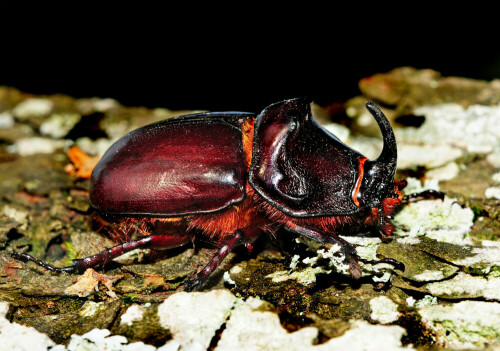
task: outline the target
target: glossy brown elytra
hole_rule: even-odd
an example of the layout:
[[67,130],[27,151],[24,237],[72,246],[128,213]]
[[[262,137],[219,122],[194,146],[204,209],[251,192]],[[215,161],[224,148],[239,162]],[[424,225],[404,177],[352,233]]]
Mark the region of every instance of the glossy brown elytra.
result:
[[402,191],[407,182],[394,180],[397,157],[396,141],[390,124],[382,112],[372,102],[366,105],[381,129],[384,143],[383,149],[377,160],[370,160],[344,144],[336,137],[319,126],[312,117],[309,100],[300,98],[283,101],[269,106],[258,115],[238,112],[204,113],[179,117],[142,127],[126,135],[113,144],[93,170],[90,191],[90,204],[97,212],[121,220],[147,219],[149,223],[167,223],[169,231],[147,231],[142,238],[125,242],[90,257],[74,260],[70,267],[56,268],[23,253],[13,253],[14,258],[32,261],[51,271],[75,273],[104,264],[110,260],[136,248],[169,249],[191,242],[195,235],[203,235],[219,246],[219,250],[201,271],[184,286],[186,290],[199,289],[232,249],[241,244],[250,246],[264,230],[276,233],[281,229],[302,235],[323,243],[335,243],[340,245],[354,279],[361,276],[360,262],[375,264],[385,262],[404,270],[402,263],[389,258],[376,261],[361,260],[353,246],[338,236],[352,234],[368,230],[377,230],[383,238],[389,237],[395,227],[388,222],[392,214],[402,203],[421,197],[443,197],[442,193],[432,192],[403,196]]

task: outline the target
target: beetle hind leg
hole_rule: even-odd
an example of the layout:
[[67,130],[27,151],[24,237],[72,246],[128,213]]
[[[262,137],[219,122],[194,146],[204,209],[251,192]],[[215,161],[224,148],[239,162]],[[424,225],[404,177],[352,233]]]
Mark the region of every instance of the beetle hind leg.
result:
[[115,246],[102,251],[94,255],[80,259],[74,259],[71,266],[59,268],[48,264],[43,261],[39,260],[28,254],[24,253],[15,252],[11,254],[12,258],[25,262],[30,261],[54,273],[82,273],[88,268],[103,266],[110,261],[126,253],[139,248],[148,248],[160,250],[173,248],[181,246],[191,241],[193,236],[192,234],[174,235],[153,234],[136,240],[132,240]]
[[11,257],[17,260],[25,262],[31,261],[47,270],[56,273],[77,273],[81,271],[77,262],[79,260],[73,260],[73,265],[71,266],[59,268],[46,263],[46,262],[39,260],[28,254],[19,252],[11,252]]

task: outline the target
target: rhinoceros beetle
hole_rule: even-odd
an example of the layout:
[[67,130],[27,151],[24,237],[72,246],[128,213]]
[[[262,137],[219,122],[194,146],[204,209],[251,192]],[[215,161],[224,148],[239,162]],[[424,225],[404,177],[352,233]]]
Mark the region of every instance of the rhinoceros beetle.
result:
[[110,260],[136,248],[169,249],[191,242],[200,233],[219,246],[219,250],[202,270],[184,286],[185,290],[199,289],[232,249],[241,244],[251,247],[256,238],[264,231],[275,233],[281,228],[323,243],[335,243],[341,246],[352,275],[356,279],[361,276],[360,262],[375,264],[390,263],[398,269],[405,269],[401,263],[391,258],[369,261],[359,258],[353,245],[339,237],[369,229],[378,231],[383,239],[389,237],[395,227],[389,221],[393,213],[402,203],[423,197],[443,197],[442,193],[428,192],[403,196],[402,189],[407,185],[404,180],[394,180],[397,157],[396,141],[390,123],[378,107],[372,103],[365,104],[381,129],[383,138],[383,150],[377,160],[370,160],[344,144],[334,135],[324,129],[313,119],[310,106],[311,101],[303,97],[272,104],[258,115],[240,112],[202,113],[178,117],[142,127],[124,136],[111,146],[91,173],[90,204],[100,214],[124,221],[147,219],[149,223],[160,223],[138,240],[130,240],[89,257],[75,260],[70,267],[56,268],[25,253],[13,253],[14,258],[31,261],[53,272],[79,273],[88,268],[103,265]]

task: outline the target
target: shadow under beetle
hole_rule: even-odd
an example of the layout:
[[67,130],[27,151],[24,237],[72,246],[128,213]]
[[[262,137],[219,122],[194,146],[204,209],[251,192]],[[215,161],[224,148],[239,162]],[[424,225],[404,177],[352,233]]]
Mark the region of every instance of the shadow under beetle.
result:
[[390,236],[394,227],[389,221],[394,211],[403,203],[422,198],[443,198],[443,193],[431,191],[403,196],[402,189],[407,185],[405,180],[394,180],[397,158],[396,140],[391,125],[380,109],[370,102],[365,105],[380,127],[383,138],[383,149],[377,160],[370,160],[344,144],[335,136],[319,126],[312,116],[309,99],[299,98],[272,104],[258,115],[239,112],[203,113],[178,117],[139,128],[124,136],[111,146],[93,170],[90,189],[90,204],[99,213],[124,222],[147,219],[148,223],[161,223],[164,231],[150,230],[141,238],[123,243],[86,258],[73,260],[73,265],[59,269],[23,253],[12,253],[15,258],[34,262],[48,270],[59,273],[80,273],[89,268],[103,265],[110,260],[136,248],[169,249],[183,245],[194,240],[195,233],[203,235],[218,245],[219,250],[202,270],[183,286],[185,290],[198,290],[230,251],[242,243],[250,248],[257,237],[264,231],[275,233],[280,227],[322,243],[335,243],[340,245],[355,279],[362,277],[359,262],[375,264],[388,263],[403,271],[404,265],[391,258],[370,261],[359,258],[353,245],[339,237],[367,230],[377,230],[383,239]]

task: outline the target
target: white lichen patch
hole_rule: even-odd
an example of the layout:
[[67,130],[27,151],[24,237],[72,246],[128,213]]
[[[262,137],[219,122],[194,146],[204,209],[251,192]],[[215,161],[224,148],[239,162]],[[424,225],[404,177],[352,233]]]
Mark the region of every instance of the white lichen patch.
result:
[[485,278],[481,276],[474,276],[461,272],[451,279],[427,284],[425,287],[432,295],[445,297],[458,298],[475,298],[479,297],[491,300],[500,301],[500,277]]
[[347,274],[349,270],[349,265],[345,261],[345,256],[341,252],[341,247],[337,244],[333,244],[329,250],[321,249],[317,251],[318,257],[319,258],[327,259],[330,262],[328,263],[329,267],[335,268],[337,272]]
[[132,126],[130,126],[128,122],[124,120],[120,121],[118,121],[111,124],[107,125],[104,126],[106,134],[112,138],[110,139],[116,140],[135,128]]
[[[331,245],[330,249],[321,248],[321,245],[306,238],[297,238],[296,240],[309,246],[309,251],[316,253],[316,256],[301,258],[299,254],[293,256],[289,266],[291,271],[281,271],[270,274],[266,277],[271,279],[275,282],[280,282],[291,279],[296,279],[301,285],[309,285],[315,283],[317,274],[322,273],[328,274],[333,269],[338,272],[345,274],[349,274],[349,266],[345,261],[345,256],[342,254],[340,245],[336,244]],[[308,266],[304,269],[298,271],[294,271],[300,262]]]
[[[346,261],[345,256],[341,250],[341,246],[337,244],[333,244],[329,249],[322,248],[318,248],[317,242],[313,242],[310,246],[309,251],[315,252],[317,256],[307,257],[302,259],[297,255],[293,257],[290,265],[291,271],[281,271],[270,274],[266,276],[276,282],[281,282],[290,279],[295,279],[305,285],[311,284],[315,282],[315,275],[322,273],[328,274],[332,270],[350,276],[350,272],[349,265]],[[356,253],[363,259],[371,261],[377,261],[377,249],[381,242],[380,238],[367,237],[345,236],[341,236],[341,238],[356,246]],[[362,276],[372,276],[373,281],[377,283],[382,282],[388,282],[392,276],[390,272],[394,269],[393,265],[386,263],[382,263],[374,265],[360,262],[362,269]],[[293,272],[299,261],[310,267],[299,271]],[[301,242],[308,244],[309,240],[301,240]],[[381,274],[381,270],[388,270]]]
[[312,284],[316,282],[316,275],[322,273],[328,274],[332,271],[327,270],[323,267],[319,266],[320,267],[307,267],[301,270],[292,272],[286,271],[278,271],[265,276],[266,278],[271,279],[274,283],[278,283],[289,280],[295,280],[302,285],[307,286]]
[[420,145],[402,144],[402,143],[398,145],[398,168],[403,169],[407,169],[420,166],[430,169],[443,166],[450,162],[455,160],[463,155],[463,152],[460,148],[449,145]]
[[[377,249],[382,242],[379,238],[367,237],[354,237],[342,236],[343,239],[356,246],[356,252],[361,258],[366,260],[377,261]],[[372,276],[372,280],[376,283],[381,282],[387,282],[391,279],[394,266],[388,263],[380,263],[375,265],[359,262],[363,269],[362,276]],[[344,274],[349,274],[347,267]],[[378,273],[385,270],[385,272],[381,275]]]
[[289,267],[292,271],[293,270],[297,267],[297,263],[298,264],[300,259],[300,255],[294,255],[292,258],[291,262],[290,262]]
[[[464,245],[472,245],[471,239],[466,237],[473,224],[473,219],[474,215],[471,209],[467,208],[463,208],[455,202],[457,200],[446,197],[444,200],[432,200],[415,202],[403,207],[401,211],[395,216],[394,221],[396,228],[395,233],[404,236],[408,235],[414,237],[424,235],[435,240],[445,242]],[[409,231],[402,229],[407,227]]]
[[499,199],[500,201],[500,187],[496,186],[498,187],[490,187],[485,190],[485,194],[486,198],[491,199]]
[[406,302],[409,307],[413,307],[415,305],[416,301],[416,299],[411,296],[407,298],[406,301]]
[[500,248],[500,241],[484,240],[482,240],[481,243],[483,247],[487,247]]
[[430,270],[425,270],[425,271],[419,274],[413,276],[412,279],[423,282],[427,281],[440,280],[444,279],[445,277],[444,273],[442,271]]
[[29,98],[16,105],[12,112],[16,117],[20,119],[24,119],[30,117],[41,117],[49,114],[52,110],[54,105],[52,101],[47,99],[41,98]]
[[500,168],[500,149],[499,151],[491,153],[492,154],[487,155],[486,159],[492,166],[496,168]]
[[162,326],[171,330],[173,338],[159,348],[139,342],[128,344],[125,337],[111,334],[107,329],[95,329],[81,336],[73,335],[67,348],[62,345],[54,346],[50,351],[94,351],[109,350],[132,351],[178,351],[182,350],[203,351],[207,349],[211,340],[217,331],[226,323],[214,351],[237,350],[256,350],[320,351],[343,349],[347,348],[351,351],[372,350],[407,350],[402,347],[401,339],[406,330],[398,326],[373,325],[365,321],[351,321],[351,328],[341,336],[318,345],[316,343],[319,332],[316,327],[307,327],[291,333],[284,329],[277,314],[272,311],[272,305],[258,298],[250,297],[245,301],[236,297],[226,290],[215,290],[203,293],[191,293],[179,292],[169,297],[159,308],[158,312]]
[[496,172],[498,173],[494,173],[492,176],[492,181],[496,183],[496,184],[500,184],[500,172]]
[[316,350],[313,344],[318,335],[318,330],[313,327],[306,327],[292,333],[288,333],[281,325],[278,315],[263,309],[265,302],[258,300],[260,299],[250,298],[245,302],[240,302],[231,313],[230,319],[227,321],[226,328],[223,332],[216,348],[217,351],[234,350],[266,350],[270,351],[277,350]]
[[486,345],[495,341],[500,337],[500,304],[491,302],[473,301],[463,301],[453,305],[437,305],[424,307],[419,310],[424,326],[432,332],[436,337],[436,341],[439,346],[454,348],[482,348]]
[[399,143],[414,142],[421,142],[432,145],[451,145],[465,149],[469,152],[485,153],[498,152],[500,149],[500,106],[490,106],[474,105],[464,109],[461,105],[455,104],[445,104],[437,106],[422,107],[415,110],[415,114],[425,116],[425,122],[418,128],[409,127],[395,131]]
[[492,266],[500,266],[500,246],[490,244],[484,245],[485,241],[483,243],[484,247],[477,247],[473,248],[469,256],[463,259],[453,260],[454,264],[468,267],[473,266],[480,267],[484,268]]
[[48,336],[38,331],[34,328],[16,323],[10,323],[5,317],[9,308],[9,304],[6,302],[0,302],[0,349],[5,350],[17,350],[21,351],[36,350],[45,350],[52,346],[56,345]]
[[[500,199],[500,172],[496,172],[498,173],[493,174],[491,178],[495,185],[495,186],[490,187],[485,190],[485,197],[489,199]],[[496,167],[500,168],[500,164]]]
[[80,336],[72,334],[70,342],[67,348],[64,348],[61,344],[50,350],[53,351],[62,351],[66,350],[71,351],[138,351],[153,351],[158,349],[151,345],[147,345],[141,342],[128,343],[127,339],[123,336],[119,335],[111,335],[110,331],[106,329],[94,329],[89,332]]
[[128,307],[128,308],[126,312],[120,317],[120,323],[121,325],[126,324],[124,325],[132,326],[133,322],[142,320],[144,315],[145,309],[144,307],[138,304],[133,304]]
[[401,339],[405,332],[403,328],[396,326],[373,325],[364,321],[352,321],[352,328],[339,337],[331,339],[327,342],[319,345],[314,344],[318,335],[318,330],[314,327],[307,327],[291,333],[287,332],[281,325],[277,314],[267,311],[263,302],[254,298],[249,298],[246,302],[237,304],[237,306],[232,312],[215,350],[219,351],[234,350],[254,350],[279,351],[283,350],[294,351],[316,351],[339,350],[347,349],[351,351],[372,350],[406,350],[402,346]]
[[28,156],[38,154],[48,154],[53,153],[57,150],[62,148],[66,146],[67,142],[64,140],[56,140],[48,138],[38,137],[31,137],[29,138],[23,138],[19,139],[13,144],[8,146],[7,151],[10,153],[16,153],[22,156]]
[[53,138],[58,139],[62,138],[67,135],[74,126],[80,121],[81,117],[79,114],[73,113],[64,113],[60,114],[53,114],[41,124],[40,129],[40,133],[45,136],[48,136]]
[[436,181],[446,180],[450,180],[454,178],[458,175],[460,171],[460,167],[454,162],[450,162],[443,166],[438,168],[432,169],[426,172],[426,177],[429,177],[429,179],[438,180]]
[[377,260],[377,250],[379,246],[382,242],[381,242],[380,238],[372,237],[367,237],[345,236],[340,236],[345,240],[354,245],[356,245],[356,251],[359,256],[364,259],[369,260]]
[[29,221],[29,216],[28,212],[25,211],[15,207],[9,205],[5,205],[2,210],[3,215],[4,215],[14,220],[19,223],[22,223],[23,225],[27,225]]
[[205,293],[197,292],[190,293],[184,292],[180,292],[170,296],[158,307],[158,314],[161,326],[170,330],[175,340],[183,347],[196,347],[191,345],[197,345],[203,350],[207,349],[216,332],[226,320],[229,316],[237,300],[237,298],[227,290],[213,290]]
[[[375,274],[372,278],[373,282],[378,283],[385,283],[389,282],[392,276],[392,275],[390,272],[386,271],[380,276],[376,276]],[[378,272],[377,268],[373,270],[376,272]]]
[[419,179],[413,177],[409,177],[405,179],[407,181],[407,185],[404,190],[404,193],[407,194],[418,193],[422,192],[426,190],[434,190],[438,191],[440,190],[439,185],[439,181],[436,179],[426,178],[423,184]]
[[14,118],[10,112],[6,111],[1,113],[0,114],[0,129],[9,128],[13,127],[15,125],[15,121]]
[[351,326],[351,329],[347,330],[341,337],[334,338],[323,344],[315,346],[312,350],[319,351],[338,350],[361,351],[398,351],[411,349],[402,346],[401,338],[406,334],[405,329],[399,326],[373,325],[365,321],[354,321]]
[[97,140],[93,140],[87,137],[82,137],[77,139],[75,143],[81,150],[90,155],[97,155],[102,156],[109,148],[115,140],[111,140],[106,138],[98,138]]
[[225,271],[223,276],[224,282],[230,285],[236,285],[236,283],[230,276],[229,272],[227,271]]
[[389,298],[385,296],[380,296],[370,300],[371,316],[370,314],[371,319],[382,324],[386,324],[391,323],[399,319],[400,314],[397,309],[398,305]]
[[417,237],[400,237],[402,238],[397,238],[396,240],[398,243],[403,244],[415,245],[420,243],[420,239]]
[[105,99],[100,99],[94,100],[93,105],[94,110],[100,112],[106,112],[117,107],[119,107],[119,103],[114,99],[110,98],[103,98]]
[[425,295],[423,298],[417,301],[416,300],[415,307],[420,308],[427,306],[436,305],[438,304],[438,300],[437,297],[430,295]]

